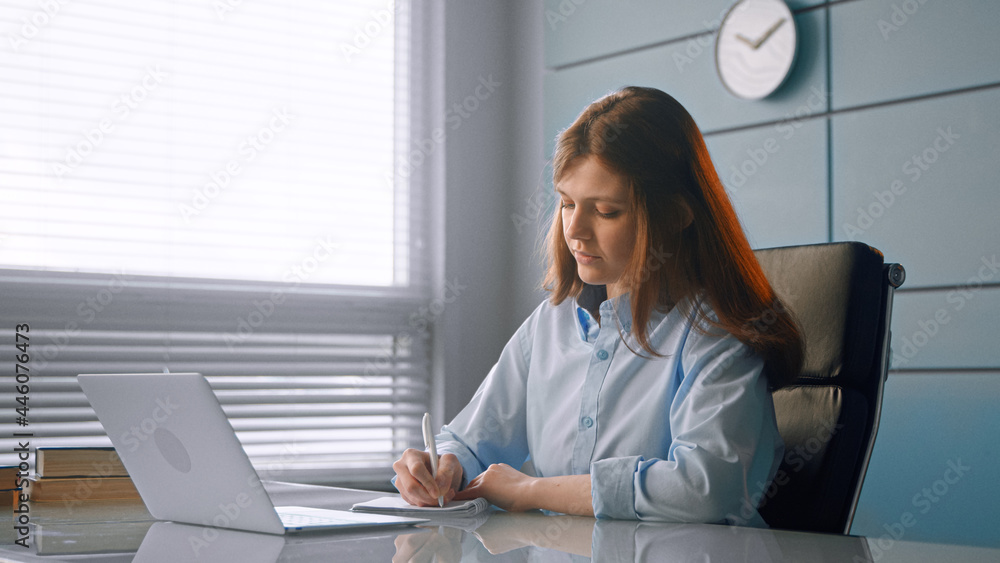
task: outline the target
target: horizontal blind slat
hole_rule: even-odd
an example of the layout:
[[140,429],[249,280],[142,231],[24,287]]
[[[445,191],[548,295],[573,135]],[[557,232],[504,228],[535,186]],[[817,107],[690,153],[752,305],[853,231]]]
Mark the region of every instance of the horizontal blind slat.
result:
[[[385,3],[374,0],[246,3],[222,17],[202,2],[81,0],[50,15],[42,33],[0,59],[0,197],[7,203],[0,213],[5,229],[0,265],[0,324],[31,323],[29,426],[32,447],[109,445],[108,439],[76,380],[77,373],[195,371],[206,374],[247,453],[264,476],[311,480],[388,478],[390,461],[420,440],[420,419],[430,400],[429,326],[440,312],[430,300],[428,258],[423,248],[426,197],[397,164],[412,159],[409,137],[409,3],[397,1],[385,30],[352,61],[341,50]],[[12,26],[44,9],[38,2],[20,1],[2,11],[0,23]],[[0,464],[15,462],[12,431],[0,436]],[[190,215],[196,196],[210,201]],[[240,171],[223,174],[234,162]]]
[[[192,10],[167,2],[151,2],[152,10],[133,10],[130,3],[80,3],[50,16],[43,39],[0,59],[0,68],[11,86],[0,93],[0,121],[18,128],[16,145],[3,144],[3,173],[28,177],[37,194],[38,184],[71,192],[96,184],[143,185],[143,195],[164,198],[172,214],[151,213],[127,196],[113,197],[125,206],[93,207],[93,199],[65,200],[47,207],[47,214],[33,214],[19,208],[12,211],[32,217],[33,223],[17,226],[12,247],[24,250],[0,256],[7,266],[29,266],[33,256],[57,269],[99,271],[126,256],[99,248],[117,240],[130,254],[150,256],[137,270],[138,274],[277,279],[283,274],[282,257],[295,256],[295,240],[305,245],[310,232],[329,228],[358,235],[334,265],[314,274],[313,283],[393,285],[393,279],[411,281],[392,266],[402,249],[412,250],[407,233],[393,228],[393,194],[410,189],[404,178],[392,178],[393,154],[409,117],[395,101],[407,93],[406,64],[407,49],[396,46],[396,41],[408,42],[405,1],[394,6],[382,34],[363,50],[363,64],[352,64],[341,48],[384,5],[374,1],[341,8],[314,10],[314,2],[290,2],[283,17],[261,20],[273,33],[262,34],[253,24],[257,8],[241,7],[225,25],[209,10]],[[389,202],[370,200],[352,207],[380,210],[378,219],[297,202],[322,201],[338,177],[355,193],[384,191]],[[234,250],[220,253],[211,241],[256,217],[255,226],[272,245],[284,235],[292,246],[276,247],[272,255],[264,253],[251,235],[225,242]],[[73,228],[45,227],[46,215],[56,221],[74,215],[102,218],[92,223],[90,238]],[[205,201],[204,187],[228,193],[192,214],[192,202]],[[166,246],[154,241],[182,237],[185,230],[193,234],[189,241],[175,240]],[[208,258],[212,253],[231,256],[225,267]],[[252,172],[224,175],[230,163]],[[21,2],[29,17],[42,8]],[[132,218],[149,215],[150,220],[138,227]],[[157,224],[182,217],[190,224]],[[198,153],[179,154],[198,144]],[[137,236],[119,237],[130,228]]]

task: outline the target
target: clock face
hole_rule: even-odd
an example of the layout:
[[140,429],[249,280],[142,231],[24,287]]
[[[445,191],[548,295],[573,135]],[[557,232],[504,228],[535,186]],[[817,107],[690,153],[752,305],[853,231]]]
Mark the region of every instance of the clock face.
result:
[[729,10],[719,30],[716,45],[716,64],[719,75],[726,88],[736,96],[747,99],[760,99],[775,91],[788,76],[795,58],[797,37],[794,19],[787,5],[782,0],[741,0]]

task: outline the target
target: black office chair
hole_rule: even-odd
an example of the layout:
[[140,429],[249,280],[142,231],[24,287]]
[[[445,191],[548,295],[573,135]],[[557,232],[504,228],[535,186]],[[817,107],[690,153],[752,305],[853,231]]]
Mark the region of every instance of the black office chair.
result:
[[756,255],[776,292],[801,325],[805,342],[805,360],[802,375],[794,384],[773,394],[779,431],[785,443],[785,456],[772,486],[765,492],[758,509],[770,526],[777,528],[845,534],[849,532],[878,429],[883,389],[889,362],[889,330],[894,290],[905,280],[905,270],[898,264],[884,263],[881,252],[862,243],[848,242],[757,250]]

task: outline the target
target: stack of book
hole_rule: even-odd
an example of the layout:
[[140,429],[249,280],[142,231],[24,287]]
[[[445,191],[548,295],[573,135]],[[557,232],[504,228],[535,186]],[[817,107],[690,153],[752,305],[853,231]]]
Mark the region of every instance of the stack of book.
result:
[[36,460],[35,475],[30,483],[29,492],[30,499],[35,502],[57,501],[68,502],[77,502],[91,500],[122,499],[139,499],[140,497],[113,447],[68,448],[48,447],[36,448]]
[[[18,476],[19,470],[17,466],[0,466],[0,507],[5,507],[10,508],[16,506],[19,498],[20,488],[18,484],[21,480]],[[5,509],[0,514],[8,514]]]

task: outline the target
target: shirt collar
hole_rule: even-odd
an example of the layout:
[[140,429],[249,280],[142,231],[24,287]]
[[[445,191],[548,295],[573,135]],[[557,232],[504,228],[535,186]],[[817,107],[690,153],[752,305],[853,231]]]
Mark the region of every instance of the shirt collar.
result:
[[606,320],[605,326],[608,320],[614,321],[616,328],[620,325],[622,333],[630,333],[632,326],[631,306],[628,294],[624,294],[612,299],[607,299],[605,287],[585,284],[580,294],[576,299],[577,321],[578,334],[583,342],[593,342],[597,337],[601,328],[597,321],[589,311],[587,307],[599,304],[598,308],[601,318]]
[[589,311],[579,305],[576,307],[577,315],[577,324],[578,334],[583,342],[593,342],[599,333],[600,327],[596,320]]

